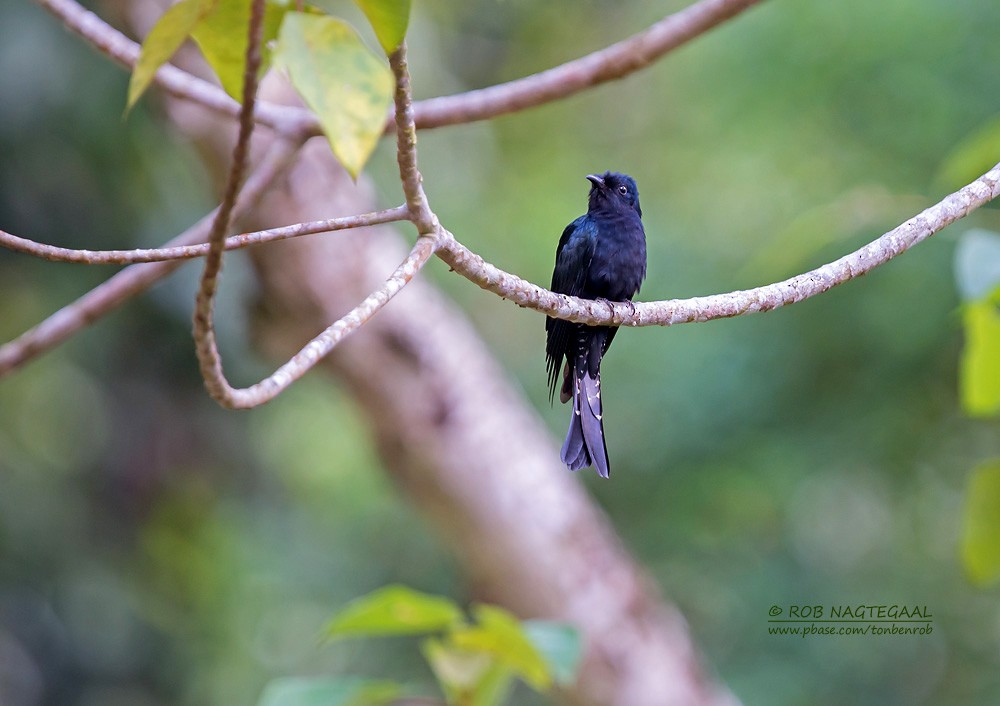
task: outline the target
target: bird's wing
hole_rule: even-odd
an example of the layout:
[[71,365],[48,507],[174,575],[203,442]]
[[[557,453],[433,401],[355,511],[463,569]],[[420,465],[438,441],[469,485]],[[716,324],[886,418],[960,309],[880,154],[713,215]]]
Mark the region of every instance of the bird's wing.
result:
[[586,280],[586,276],[594,250],[596,235],[596,226],[585,216],[581,216],[565,228],[558,244],[551,289],[556,292],[578,296],[582,291]]
[[[578,296],[582,295],[593,254],[596,235],[596,226],[585,216],[581,216],[564,229],[557,248],[555,265],[552,278],[551,288],[554,292]],[[559,370],[563,357],[567,355],[577,325],[566,321],[547,317],[546,322],[547,341],[546,346],[547,369],[551,400],[558,382]]]

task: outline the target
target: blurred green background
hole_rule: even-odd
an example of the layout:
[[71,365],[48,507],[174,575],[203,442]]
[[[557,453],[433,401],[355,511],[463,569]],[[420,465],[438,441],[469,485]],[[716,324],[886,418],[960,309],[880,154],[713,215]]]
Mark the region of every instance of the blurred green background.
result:
[[[711,668],[747,705],[990,704],[1000,692],[1000,607],[997,590],[970,587],[957,558],[964,485],[973,465],[1000,452],[996,423],[964,419],[955,392],[961,333],[951,260],[958,235],[976,226],[1000,230],[1000,211],[982,210],[870,276],[784,311],[706,324],[623,332],[605,364],[608,441],[617,472],[611,483],[582,475],[627,542],[683,611]],[[245,413],[223,412],[204,394],[191,347],[189,317],[196,268],[190,267],[0,384],[0,698],[4,706],[121,706],[251,704],[272,675],[337,673],[389,676],[431,685],[412,641],[319,645],[318,629],[339,604],[391,581],[469,600],[458,567],[385,480],[350,401],[322,375],[313,375],[264,408]],[[547,284],[559,233],[585,206],[587,172],[609,169],[630,172],[639,184],[649,243],[649,275],[641,299],[681,297],[748,287],[800,272],[851,250],[959,187],[944,168],[957,148],[1000,114],[1000,5],[993,0],[798,3],[771,0],[628,79],[527,113],[420,134],[421,162],[429,195],[443,222],[482,256],[537,283]],[[158,120],[155,97],[122,121],[127,76],[30,2],[0,4],[0,228],[48,243],[93,248],[152,246],[180,231],[212,207],[212,186],[193,149]],[[409,40],[417,97],[464,90],[531,73],[622,39],[684,3],[598,0],[417,0]],[[437,264],[427,274],[456,296],[559,439],[568,413],[546,406],[542,318],[475,288]],[[766,633],[771,604],[925,604],[935,617],[930,636],[778,637]],[[110,270],[44,262],[0,250],[0,337],[10,339],[111,274]],[[231,374],[241,383],[270,369],[248,347],[242,318],[255,293],[240,256],[226,261],[223,344]],[[391,144],[383,142],[370,167],[385,206],[399,202]],[[358,18],[345,3],[326,6]],[[984,154],[983,171],[1000,158]]]

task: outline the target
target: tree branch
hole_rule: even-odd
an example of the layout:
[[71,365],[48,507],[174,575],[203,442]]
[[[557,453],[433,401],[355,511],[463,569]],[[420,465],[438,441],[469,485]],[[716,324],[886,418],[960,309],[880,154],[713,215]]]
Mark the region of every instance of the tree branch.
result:
[[[0,229],[0,245],[13,251],[52,261],[92,265],[117,265],[192,259],[205,256],[209,250],[209,243],[148,249],[106,250],[72,249],[49,245],[17,236]],[[232,236],[224,241],[224,247],[227,251],[314,234],[332,232],[383,224],[407,219],[409,214],[408,206],[404,205],[389,209],[358,215],[313,221]]]
[[[665,17],[645,30],[614,45],[553,68],[506,83],[458,94],[419,101],[414,104],[414,121],[418,130],[477,121],[559,100],[601,83],[622,78],[649,65],[671,51],[754,5],[761,0],[700,0],[688,7]],[[44,8],[60,19],[66,26],[130,71],[139,56],[140,46],[72,0],[35,0]],[[154,81],[170,95],[198,103],[214,111],[233,117],[239,115],[239,104],[214,85],[169,64],[159,68]],[[295,135],[318,136],[323,132],[316,116],[306,109],[279,105],[261,101],[254,115],[257,121],[287,136]],[[395,124],[391,115],[387,120],[386,130],[391,131]]]
[[[116,308],[132,297],[144,291],[182,265],[184,260],[169,261],[134,265],[128,267],[52,315],[14,340],[0,346],[0,378],[32,359],[54,347]],[[272,145],[245,184],[234,210],[234,215],[242,213],[255,204],[277,176],[291,163],[301,144],[278,138]],[[169,242],[167,246],[181,246],[204,241],[208,235],[215,211]]]
[[250,16],[247,31],[248,36],[243,81],[242,102],[239,117],[239,130],[222,201],[215,215],[209,237],[209,250],[206,256],[195,305],[193,320],[195,347],[200,369],[209,394],[220,403],[228,402],[232,390],[224,374],[216,340],[213,318],[215,297],[221,272],[225,235],[229,227],[232,211],[245,170],[250,141],[254,126],[253,115],[258,83],[258,75],[262,60],[260,46],[262,41],[265,0],[251,0]]
[[479,286],[521,306],[539,311],[553,317],[592,325],[635,326],[669,325],[704,321],[766,311],[807,299],[867,273],[1000,196],[1000,162],[981,177],[861,248],[832,262],[782,281],[747,290],[683,299],[628,303],[613,303],[583,299],[552,292],[497,268],[458,242],[450,232],[444,231],[436,253],[455,271]]
[[422,186],[422,177],[418,169],[416,145],[417,140],[411,90],[406,53],[405,40],[390,57],[390,65],[396,81],[394,100],[397,143],[397,160],[402,187],[405,195],[410,219],[416,226],[421,235],[428,235],[437,238],[440,227],[437,217],[431,210]]

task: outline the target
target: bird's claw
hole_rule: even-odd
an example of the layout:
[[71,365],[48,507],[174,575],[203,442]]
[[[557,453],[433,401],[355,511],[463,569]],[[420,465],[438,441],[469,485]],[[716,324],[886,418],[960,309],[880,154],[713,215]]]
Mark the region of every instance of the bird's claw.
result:
[[607,306],[609,310],[609,316],[613,318],[615,313],[614,302],[611,301],[603,297],[597,297],[596,301],[603,304]]
[[[637,316],[637,311],[634,303],[630,300],[626,300],[625,304],[626,303],[629,307],[631,316],[634,318]],[[634,320],[632,323],[633,326],[637,324]]]
[[[613,318],[615,314],[615,304],[617,303],[602,297],[599,297],[595,300],[607,306],[609,310],[609,315]],[[637,311],[635,303],[630,300],[625,300],[621,302],[629,307],[631,317],[636,317]],[[631,325],[635,325],[635,322],[631,322]]]

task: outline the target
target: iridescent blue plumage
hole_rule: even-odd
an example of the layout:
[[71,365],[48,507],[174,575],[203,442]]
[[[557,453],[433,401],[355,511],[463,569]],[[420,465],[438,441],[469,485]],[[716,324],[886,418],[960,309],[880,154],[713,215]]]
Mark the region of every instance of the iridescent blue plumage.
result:
[[[587,213],[567,226],[559,240],[551,287],[553,291],[583,298],[628,301],[638,292],[646,272],[646,246],[636,182],[627,175],[607,171],[602,175],[588,175],[591,185]],[[547,317],[546,324],[547,340],[546,345],[547,367],[551,401],[558,383],[560,366],[565,358],[560,398],[563,403],[573,399],[573,414],[561,454],[562,459],[572,471],[594,465],[601,476],[609,477],[610,467],[604,437],[600,379],[600,364],[617,331],[616,327],[592,327]]]

